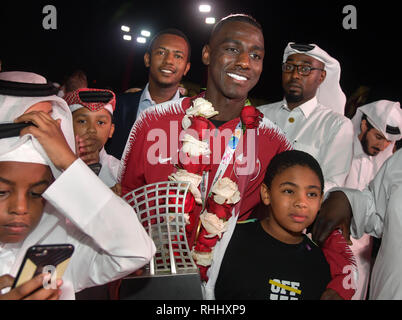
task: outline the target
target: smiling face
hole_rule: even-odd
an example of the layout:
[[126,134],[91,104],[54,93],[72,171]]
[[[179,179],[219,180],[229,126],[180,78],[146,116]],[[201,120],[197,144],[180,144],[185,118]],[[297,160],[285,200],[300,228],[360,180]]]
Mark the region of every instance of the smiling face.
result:
[[322,188],[320,180],[316,173],[307,166],[295,165],[280,172],[274,177],[269,188],[264,183],[261,187],[261,195],[263,203],[269,207],[270,215],[262,224],[265,230],[275,238],[285,243],[299,243],[302,239],[302,233],[304,229],[311,225],[315,218],[320,207],[322,198]]
[[[282,71],[282,85],[286,99],[291,108],[301,104],[313,98],[316,94],[318,88],[325,79],[326,75],[326,71],[316,70],[312,70],[308,76],[301,75],[297,72],[297,68],[294,68],[293,72],[287,73]],[[295,65],[307,66],[320,69],[324,69],[324,63],[305,54],[293,54],[288,57],[286,62]],[[292,106],[292,102],[297,105]]]
[[37,225],[42,217],[45,201],[42,197],[42,193],[48,188],[53,178],[49,167],[41,164],[17,162],[0,162],[0,242],[5,243],[17,243],[23,241]]
[[207,90],[209,94],[219,99],[220,96],[231,99],[246,99],[250,90],[256,85],[260,77],[263,67],[263,60],[265,52],[264,47],[264,39],[261,30],[249,23],[237,21],[229,21],[222,26],[221,29],[214,34],[208,45],[204,46],[202,54],[203,63],[208,66],[208,77]]
[[144,60],[145,66],[150,68],[149,73],[149,81],[154,83],[162,87],[178,86],[183,76],[186,75],[190,68],[190,64],[188,61],[189,48],[187,42],[180,36],[172,34],[163,34],[157,38],[153,44],[150,53],[147,52],[144,56]]
[[88,134],[94,137],[100,142],[103,147],[109,138],[111,138],[114,132],[114,125],[112,122],[112,117],[110,113],[105,109],[101,109],[97,111],[90,111],[88,108],[84,107],[73,112],[73,122],[74,134],[81,136]]

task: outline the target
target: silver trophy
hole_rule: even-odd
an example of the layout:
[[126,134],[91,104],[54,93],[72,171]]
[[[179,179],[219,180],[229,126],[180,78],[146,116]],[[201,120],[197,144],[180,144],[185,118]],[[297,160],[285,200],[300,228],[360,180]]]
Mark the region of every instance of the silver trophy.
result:
[[201,282],[198,269],[191,256],[190,249],[187,242],[185,228],[186,224],[185,201],[190,184],[187,182],[167,181],[147,185],[134,190],[123,197],[134,209],[140,222],[154,242],[156,247],[156,252],[153,258],[140,275],[133,274],[123,279],[119,291],[119,299],[169,299],[173,300],[194,299],[202,299]]

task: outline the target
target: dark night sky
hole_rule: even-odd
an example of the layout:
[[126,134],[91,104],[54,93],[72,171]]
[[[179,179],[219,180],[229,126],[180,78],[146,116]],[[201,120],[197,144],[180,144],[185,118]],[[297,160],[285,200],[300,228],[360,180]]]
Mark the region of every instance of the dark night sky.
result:
[[[124,24],[130,25],[135,33],[144,26],[154,33],[164,28],[173,27],[179,28],[187,34],[192,44],[192,67],[186,79],[202,84],[205,74],[205,69],[201,62],[201,50],[208,37],[211,26],[203,24],[203,17],[198,11],[199,0],[131,1],[87,1],[32,1],[26,2],[3,0],[1,4],[0,35],[0,58],[3,62],[3,71],[14,70],[23,70],[37,72],[54,81],[60,82],[65,74],[76,68],[83,69],[88,75],[91,87],[110,87],[119,93],[126,78],[131,86],[143,86],[147,80],[147,71],[143,64],[144,45],[123,41],[120,26]],[[401,81],[397,45],[401,40],[400,16],[397,3],[389,1],[364,2],[346,1],[263,1],[207,0],[213,6],[213,12],[218,19],[231,13],[250,13],[264,26],[266,53],[263,72],[259,83],[249,95],[272,101],[282,99],[280,66],[284,48],[289,41],[297,41],[315,43],[339,60],[342,67],[341,84],[346,94],[350,95],[360,85],[368,85],[371,89],[369,100],[383,99],[400,100]],[[49,3],[57,8],[57,30],[44,30],[42,26],[43,15],[42,8]],[[343,6],[353,4],[357,10],[357,30],[345,30],[341,24],[345,16],[342,12]]]

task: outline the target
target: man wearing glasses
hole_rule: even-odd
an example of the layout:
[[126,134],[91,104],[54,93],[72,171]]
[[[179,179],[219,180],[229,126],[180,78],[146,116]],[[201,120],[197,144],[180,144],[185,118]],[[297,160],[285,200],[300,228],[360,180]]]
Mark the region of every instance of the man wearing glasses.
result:
[[333,58],[316,45],[289,43],[285,49],[282,67],[282,85],[284,92],[284,100],[259,107],[260,111],[283,130],[286,136],[296,150],[300,150],[310,153],[320,164],[324,174],[325,184],[324,188],[325,192],[333,187],[344,185],[346,177],[349,173],[353,152],[353,126],[350,120],[343,115],[346,98],[339,84],[340,74],[340,66],[337,60]]

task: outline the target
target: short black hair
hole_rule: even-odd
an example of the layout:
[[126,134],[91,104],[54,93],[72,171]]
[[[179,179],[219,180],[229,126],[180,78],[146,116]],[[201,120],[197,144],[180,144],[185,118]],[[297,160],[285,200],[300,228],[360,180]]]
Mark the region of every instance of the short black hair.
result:
[[299,150],[288,150],[275,155],[271,160],[269,164],[264,178],[264,182],[269,189],[275,176],[281,173],[285,170],[292,167],[297,165],[307,167],[316,173],[320,181],[321,185],[321,193],[324,189],[324,179],[323,175],[322,170],[318,162],[314,157],[307,153]]
[[211,32],[210,37],[210,41],[216,33],[228,22],[243,22],[248,23],[254,26],[260,30],[262,33],[263,31],[261,24],[253,17],[250,15],[241,13],[239,14],[231,14],[221,19],[214,27]]
[[187,62],[189,62],[191,57],[191,45],[189,40],[187,36],[181,30],[173,28],[168,28],[163,30],[162,30],[155,35],[151,40],[148,46],[147,51],[150,55],[151,54],[153,43],[161,36],[167,34],[175,35],[180,37],[184,39],[186,41],[188,48],[188,55]]
[[366,131],[368,131],[374,128],[374,127],[368,120],[367,115],[363,113],[361,120],[361,121],[365,120],[367,124],[368,130]]

